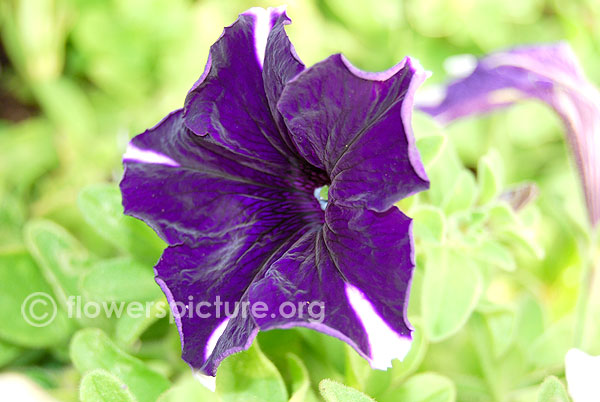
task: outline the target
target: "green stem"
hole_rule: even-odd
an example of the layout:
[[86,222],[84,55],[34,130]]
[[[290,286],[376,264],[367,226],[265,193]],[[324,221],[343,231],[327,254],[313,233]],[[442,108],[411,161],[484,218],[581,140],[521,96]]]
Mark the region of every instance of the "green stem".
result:
[[581,349],[585,348],[587,339],[586,334],[589,329],[588,324],[595,324],[592,320],[588,319],[588,314],[593,307],[592,298],[595,295],[600,295],[600,266],[597,260],[598,246],[598,228],[592,228],[590,236],[584,241],[579,242],[580,248],[584,258],[584,263],[582,272],[580,290],[576,307],[574,342],[574,346]]

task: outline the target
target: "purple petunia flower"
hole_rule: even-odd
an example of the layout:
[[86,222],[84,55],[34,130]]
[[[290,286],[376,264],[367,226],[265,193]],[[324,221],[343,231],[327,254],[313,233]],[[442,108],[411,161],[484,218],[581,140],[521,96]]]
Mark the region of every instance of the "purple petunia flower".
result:
[[[183,314],[175,314],[185,361],[202,372],[214,376],[219,363],[228,355],[248,348],[259,330],[305,326],[339,338],[354,348],[376,368],[387,368],[393,358],[402,358],[410,347],[411,329],[406,317],[407,299],[414,262],[410,220],[392,204],[429,186],[414,141],[410,125],[414,92],[427,76],[418,64],[408,58],[388,71],[372,74],[358,70],[341,55],[334,55],[305,70],[283,28],[290,22],[283,9],[253,9],[242,13],[211,48],[206,69],[187,95],[184,108],[170,114],[153,128],[132,139],[124,156],[125,172],[121,185],[125,212],[148,223],[169,245],[155,268],[156,278],[173,308],[178,303],[189,307]],[[325,314],[318,320],[304,312],[290,316],[282,312],[281,305],[303,307],[318,300]],[[316,189],[329,185],[329,198],[324,210],[314,195]],[[224,314],[224,303],[242,303],[238,314]],[[189,310],[191,300],[204,303],[201,317]],[[261,314],[242,314],[262,303]]]
[[590,221],[594,227],[600,222],[600,96],[597,90],[587,79],[569,45],[564,42],[550,45],[529,46],[490,54],[478,62],[472,74],[449,85],[443,101],[437,105],[420,108],[441,122],[448,123],[460,118],[487,112],[510,105],[520,100],[536,98],[550,105],[561,118],[567,132],[567,139],[572,149],[584,191]]

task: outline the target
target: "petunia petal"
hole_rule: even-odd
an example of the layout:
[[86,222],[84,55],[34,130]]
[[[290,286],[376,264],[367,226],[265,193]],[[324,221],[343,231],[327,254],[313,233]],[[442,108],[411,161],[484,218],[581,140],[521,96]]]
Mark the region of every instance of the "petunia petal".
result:
[[561,118],[566,128],[567,135],[582,182],[590,219],[594,226],[600,221],[600,96],[592,84],[588,82],[571,49],[565,42],[551,45],[525,47],[491,54],[480,60],[472,74],[449,85],[445,97],[442,102],[433,106],[422,106],[422,110],[430,114],[443,123],[448,123],[456,119],[490,111],[510,105],[522,99],[536,98],[549,104]]
[[246,349],[250,346],[258,328],[248,312],[247,291],[249,284],[263,275],[267,267],[283,255],[286,250],[306,232],[310,229],[311,225],[287,224],[263,229],[260,224],[250,229],[238,229],[221,238],[199,238],[194,246],[178,245],[167,248],[155,268],[156,278],[166,295],[173,311],[182,342],[182,358],[193,367],[209,375],[215,375],[218,364],[228,355]]
[[[368,210],[361,211],[329,203],[326,212],[326,224],[323,229],[308,232],[280,259],[267,270],[264,277],[250,286],[249,298],[252,305],[261,302],[268,306],[268,312],[262,317],[254,317],[261,330],[305,326],[339,338],[352,346],[371,363],[372,367],[382,369],[389,367],[393,358],[404,358],[410,345],[411,330],[406,320],[407,297],[414,264],[411,234],[411,220],[394,207],[382,214]],[[319,316],[318,303],[322,303],[324,314]],[[296,314],[290,314],[294,307]]]
[[286,144],[291,150],[295,150],[295,146],[291,140],[287,128],[281,115],[277,108],[277,103],[286,84],[298,74],[304,70],[304,65],[297,54],[285,31],[285,25],[291,24],[291,21],[282,8],[280,15],[272,14],[277,17],[274,21],[273,27],[269,35],[266,47],[263,72],[263,76],[265,91],[271,112],[279,130]]
[[284,118],[300,154],[311,163],[329,174],[332,183],[329,189],[330,198],[344,204],[367,207],[380,212],[384,211],[400,199],[427,188],[428,181],[415,145],[410,122],[414,92],[427,75],[416,62],[408,58],[388,71],[380,73],[369,73],[358,70],[341,55],[334,55],[302,72],[287,84],[278,103],[278,107]]
[[245,248],[226,241],[200,240],[196,247],[181,245],[168,247],[155,269],[156,279],[167,296],[180,334],[182,347],[182,357],[192,367],[204,374],[215,375],[218,365],[227,355],[249,348],[259,328],[247,310],[247,288],[256,276],[260,277],[263,268],[281,256],[286,249],[300,237],[306,229],[301,229],[281,235],[271,247],[260,246]]
[[247,299],[246,291],[250,283],[307,231],[322,224],[323,213],[310,191],[317,183],[306,179],[318,177],[288,166],[277,175],[261,171],[262,165],[249,158],[234,154],[213,141],[210,137],[200,137],[190,132],[183,123],[182,111],[178,109],[154,128],[134,138],[124,156],[125,174],[121,184],[125,212],[146,221],[170,245],[155,268],[156,277],[173,308],[203,302],[211,305],[198,308],[208,317],[201,317],[197,312],[177,317],[177,323],[181,335],[184,359],[205,373],[213,375],[219,362],[226,356],[249,346],[257,328],[252,319],[237,316],[225,323],[225,311],[216,315],[216,300],[233,305]]
[[264,171],[264,164],[235,154],[225,149],[208,137],[199,137],[188,131],[182,120],[182,112],[178,110],[169,116],[154,128],[134,138],[124,156],[125,172],[121,185],[125,213],[145,221],[169,244],[197,244],[200,239],[244,239],[241,234],[272,230],[279,232],[287,230],[292,231],[308,222],[319,223],[323,220],[319,204],[309,192],[323,180],[318,172],[313,174],[314,183],[307,181],[306,171],[296,171],[295,167],[287,166],[272,173]]
[[[239,16],[237,21],[225,29],[221,37],[211,48],[208,62],[204,73],[188,94],[185,103],[185,122],[189,129],[199,135],[209,134],[213,139],[235,153],[261,160],[266,164],[285,165],[294,154],[280,133],[271,113],[263,79],[263,64],[265,60],[265,52],[269,49],[270,56],[266,59],[268,68],[266,73],[269,84],[279,78],[278,74],[286,74],[287,70],[283,71],[276,66],[272,66],[272,54],[286,51],[273,48],[287,45],[280,40],[271,41],[267,46],[272,30],[283,30],[282,26],[288,21],[282,8],[272,9],[252,8]],[[269,90],[269,96],[273,97],[273,91]],[[275,40],[281,35],[275,34]]]

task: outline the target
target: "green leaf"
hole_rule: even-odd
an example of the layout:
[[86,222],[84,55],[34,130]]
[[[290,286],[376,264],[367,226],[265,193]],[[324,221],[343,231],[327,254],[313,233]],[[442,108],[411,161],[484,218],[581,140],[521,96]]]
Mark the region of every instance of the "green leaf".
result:
[[10,2],[2,12],[12,11],[10,17],[4,19],[3,23],[6,22],[12,28],[10,36],[12,40],[7,49],[21,73],[29,80],[33,82],[41,82],[54,79],[59,75],[63,67],[67,26],[64,15],[59,5],[50,1],[39,1],[35,2],[19,2],[10,7]]
[[118,348],[101,330],[89,328],[81,330],[74,335],[70,347],[70,355],[73,363],[79,372],[83,374],[96,369],[104,369],[124,382],[139,401],[153,401],[170,386],[168,380],[161,375],[150,369],[141,361],[127,354]]
[[61,305],[67,310],[70,296],[75,296],[79,294],[78,282],[80,276],[84,271],[84,262],[87,258],[87,253],[73,236],[60,226],[50,221],[42,220],[35,220],[27,223],[24,230],[25,243],[41,269],[44,276],[55,292]]
[[136,399],[125,384],[119,379],[105,370],[100,369],[91,371],[84,376],[80,385],[80,400],[83,402],[134,402]]
[[537,402],[570,402],[567,392],[563,384],[557,377],[553,376],[548,376],[541,385],[538,392]]
[[561,366],[564,364],[564,358],[568,350],[572,347],[572,342],[574,333],[573,316],[568,316],[553,324],[548,328],[532,343],[528,349],[528,360],[537,368],[543,368]]
[[[457,395],[460,395],[461,401],[490,401],[494,398],[490,395],[489,386],[481,375],[473,376],[474,375],[463,374],[453,379],[455,385]],[[516,400],[513,402],[528,402],[532,399],[527,399],[525,400]],[[466,354],[465,357],[471,358],[471,354]]]
[[1,341],[0,342],[0,367],[4,366],[12,361],[18,356],[20,355],[23,350],[19,347],[15,345]]
[[488,213],[488,219],[490,224],[495,228],[512,227],[510,226],[520,225],[520,220],[511,206],[505,202],[501,201],[494,204],[489,208]]
[[491,335],[492,351],[495,358],[500,358],[511,346],[515,338],[515,312],[508,309],[498,309],[497,311],[491,312],[485,315],[486,321]]
[[16,345],[33,348],[41,348],[54,346],[63,343],[71,333],[72,327],[65,311],[59,308],[52,290],[41,274],[31,257],[23,252],[0,253],[0,293],[2,297],[2,303],[0,303],[0,322],[6,324],[0,326],[0,338]]
[[445,249],[432,249],[428,252],[422,288],[422,312],[424,329],[429,341],[438,342],[449,337],[461,329],[468,319],[477,304],[482,292],[483,282],[481,273],[473,263],[470,257],[457,254]]
[[142,222],[124,215],[121,203],[121,194],[115,186],[103,184],[96,184],[84,188],[80,193],[78,199],[78,205],[86,221],[104,238],[118,248],[129,252],[140,261],[154,266],[165,244]]
[[[381,6],[376,9],[369,7],[369,3],[357,3],[355,7],[346,7],[346,3],[342,0],[327,0],[323,3],[331,10],[336,22],[343,23],[346,28],[344,31],[351,32],[356,32],[356,35],[368,37],[369,34],[375,36],[383,34],[386,25],[393,24],[397,21],[401,12],[400,6],[396,2],[382,1]],[[371,45],[375,47],[382,45],[374,43]]]
[[101,302],[123,302],[138,301],[143,302],[158,299],[162,294],[160,288],[154,279],[153,273],[142,264],[131,258],[122,258],[103,260],[93,265],[82,278],[80,286],[83,294],[91,300]]
[[528,350],[531,346],[536,338],[542,335],[545,329],[545,314],[543,309],[539,302],[535,299],[527,295],[519,304],[516,316],[516,328],[519,328],[516,332],[516,342],[520,345],[523,350]]
[[542,259],[545,255],[545,251],[539,244],[535,235],[530,229],[523,226],[517,227],[509,227],[504,230],[496,232],[497,237],[505,242],[520,246],[525,250],[538,259]]
[[319,390],[321,394],[326,402],[373,402],[373,399],[357,390],[346,386],[330,379],[324,379],[319,384]]
[[[76,239],[62,227],[50,221],[44,220],[35,220],[27,223],[24,230],[25,243],[57,297],[57,301],[62,308],[68,311],[72,311],[74,304],[79,300],[82,307],[88,300],[84,298],[77,298],[80,294],[79,282],[82,276],[87,270],[88,253]],[[94,317],[89,317],[77,311],[73,318],[83,326],[92,326],[106,328],[110,326],[108,317],[101,315]]]
[[485,204],[496,198],[502,189],[502,175],[503,165],[501,157],[497,152],[492,150],[486,155],[481,158],[478,163],[477,176],[479,184],[479,204]]
[[410,213],[413,220],[413,230],[415,238],[439,244],[443,242],[445,234],[445,218],[442,211],[438,208],[431,206],[421,206]]
[[421,138],[416,141],[416,145],[420,153],[423,164],[427,167],[433,163],[437,159],[441,153],[446,142],[446,135],[431,135]]
[[32,118],[18,124],[12,124],[5,128],[0,128],[0,149],[2,149],[2,157],[0,161],[0,175],[3,179],[5,185],[9,184],[16,187],[17,193],[21,194],[29,189],[38,177],[56,164],[56,153],[52,141],[53,128],[48,120],[40,118]]
[[[489,400],[502,400],[501,396],[505,393],[508,381],[506,369],[507,367],[511,368],[510,376],[518,375],[523,376],[522,369],[525,365],[523,359],[518,366],[513,365],[514,359],[510,353],[500,361],[494,358],[492,351],[493,349],[491,335],[483,314],[476,312],[469,321],[468,326],[469,343],[475,353],[477,359],[477,363],[482,377],[486,380],[488,391],[491,395]],[[492,309],[495,305],[489,304]]]
[[477,193],[477,189],[474,176],[469,170],[462,170],[457,178],[454,186],[450,192],[445,196],[444,203],[444,210],[448,216],[449,215],[455,212],[469,209],[473,204]]
[[535,235],[530,228],[524,225],[519,217],[509,205],[505,202],[498,202],[491,207],[488,212],[488,222],[492,231],[497,238],[511,245],[518,245],[539,259],[543,257],[545,253],[539,244]]
[[[88,97],[88,93],[74,80],[63,76],[55,80],[39,83],[34,87],[36,98],[44,110],[45,114],[52,120],[55,125],[66,131],[70,137],[71,145],[75,146],[84,147],[89,144],[83,143],[90,140],[83,135],[88,131],[95,129],[95,117],[93,107],[90,103]],[[94,149],[90,148],[80,150],[77,156],[82,158],[86,153],[94,157],[102,151],[96,146]]]
[[288,400],[287,390],[281,375],[273,363],[264,355],[256,342],[247,350],[230,356],[223,361],[219,367],[216,379],[216,391],[225,402],[233,401],[247,402],[268,400],[275,402]]
[[451,142],[448,142],[441,151],[439,156],[435,159],[427,169],[427,173],[431,183],[430,189],[425,195],[431,200],[431,204],[438,206],[442,206],[449,196],[455,189],[458,180],[464,168]]
[[318,399],[310,387],[310,382],[308,372],[304,364],[300,358],[294,354],[288,353],[286,356],[287,365],[291,383],[291,396],[288,402],[317,402]]
[[414,328],[412,335],[413,338],[410,350],[402,361],[396,359],[392,361],[392,369],[391,369],[394,380],[402,380],[417,370],[424,358],[428,347],[428,342],[423,331],[421,323],[412,318],[411,322]]
[[[423,2],[412,0],[406,2],[404,8],[407,20],[411,27],[417,32],[419,37],[448,37],[460,27],[460,15],[454,5],[445,1],[439,0],[432,1],[426,5]],[[439,51],[444,51],[442,47]]]
[[348,345],[345,345],[346,356],[345,375],[344,384],[359,390],[363,390],[366,382],[372,370],[368,362],[357,353],[353,348]]
[[509,249],[501,243],[493,240],[484,240],[479,245],[475,251],[476,258],[510,272],[514,271],[516,268],[516,262],[513,255]]
[[[296,328],[295,331],[299,333],[304,341],[308,344],[311,350],[310,357],[314,357],[318,364],[316,364],[317,367],[310,372],[311,377],[315,382],[320,381],[323,377],[318,378],[314,376],[313,370],[317,372],[321,370],[323,375],[335,373],[344,373],[346,354],[345,348],[346,344],[334,337],[306,328]],[[340,376],[340,380],[344,377]],[[321,369],[326,368],[325,371]],[[305,360],[307,359],[303,356]]]
[[449,379],[437,373],[422,373],[411,377],[401,386],[396,390],[394,390],[394,398],[399,401],[422,402],[452,402],[456,400],[456,388],[453,382]]
[[185,375],[180,380],[158,398],[157,402],[216,402],[220,401],[217,394],[205,387],[196,379],[190,375]]
[[145,330],[149,328],[153,323],[169,314],[169,307],[163,295],[163,297],[152,302],[146,303],[144,311],[139,314],[123,314],[118,320],[115,329],[115,339],[118,344],[129,347],[143,334]]
[[0,185],[0,253],[4,250],[10,251],[22,247],[22,228],[26,218],[26,205],[22,204],[21,199],[12,191],[4,190]]
[[386,390],[397,388],[405,379],[419,368],[426,354],[428,346],[428,342],[423,333],[420,321],[415,318],[411,318],[411,323],[414,328],[412,335],[413,338],[410,350],[403,360],[396,359],[392,361],[392,368],[386,371],[378,370],[371,370],[364,387],[364,391],[378,401],[381,395],[386,395]]

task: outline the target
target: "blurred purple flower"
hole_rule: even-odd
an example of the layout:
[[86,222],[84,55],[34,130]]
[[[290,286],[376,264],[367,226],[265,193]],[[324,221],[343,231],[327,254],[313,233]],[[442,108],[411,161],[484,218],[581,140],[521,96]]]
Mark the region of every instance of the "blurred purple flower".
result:
[[[252,9],[240,15],[211,48],[206,70],[187,95],[184,108],[172,113],[153,128],[133,138],[124,157],[125,173],[121,185],[125,213],[147,222],[169,244],[155,268],[156,277],[171,305],[207,302],[200,311],[205,319],[188,310],[176,318],[185,361],[202,372],[214,376],[219,363],[228,355],[249,347],[259,330],[305,326],[339,338],[351,345],[376,368],[387,368],[393,358],[403,358],[410,345],[411,329],[406,319],[407,298],[414,262],[410,220],[392,204],[428,187],[428,181],[415,146],[410,124],[414,92],[427,76],[418,64],[408,58],[384,73],[369,73],[358,70],[341,55],[334,55],[306,70],[285,34],[284,26],[290,22],[283,9]],[[290,317],[279,309],[285,302],[299,306],[322,301],[325,315],[318,321],[305,312]],[[225,316],[222,303],[264,304],[266,312]],[[324,211],[314,195],[316,188],[329,185],[329,199]]]
[[561,118],[566,128],[567,139],[571,147],[581,180],[591,223],[594,227],[600,219],[600,96],[597,90],[586,78],[571,48],[565,43],[524,47],[491,54],[480,60],[470,75],[451,84],[447,87],[445,98],[436,106],[420,107],[442,123],[448,123],[460,118],[491,111],[501,107],[508,106],[522,99],[536,98],[550,105]]

